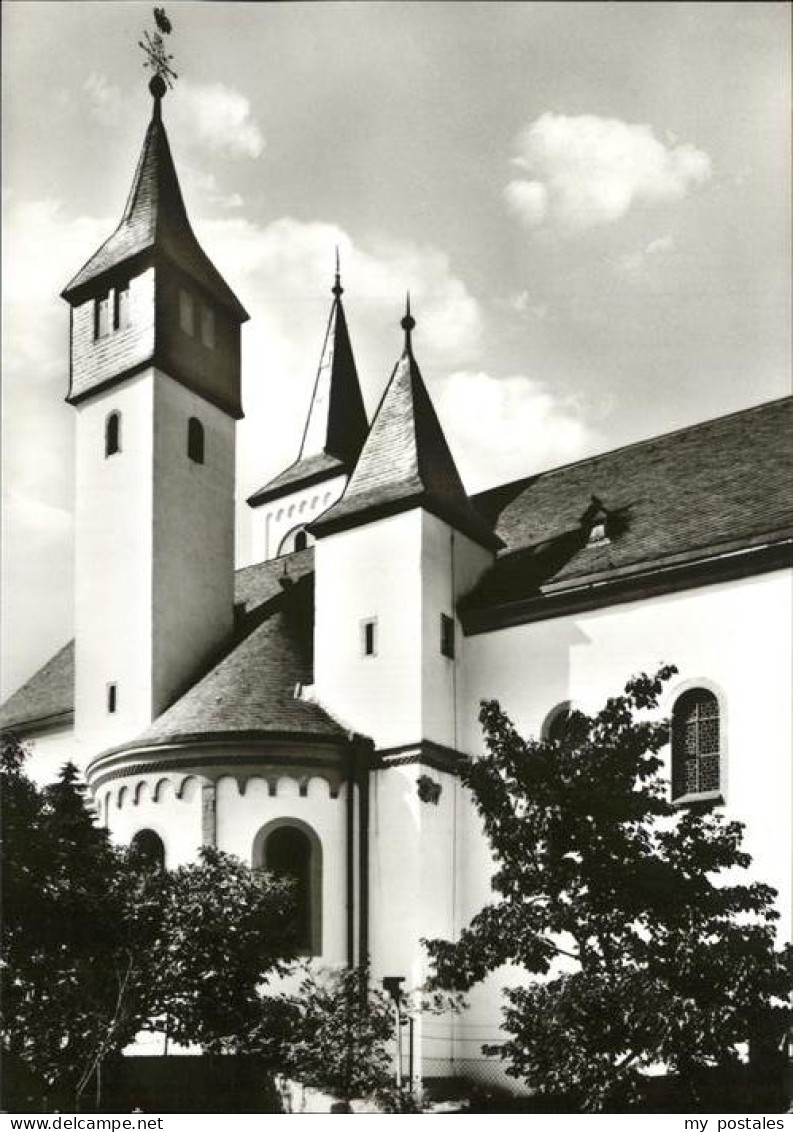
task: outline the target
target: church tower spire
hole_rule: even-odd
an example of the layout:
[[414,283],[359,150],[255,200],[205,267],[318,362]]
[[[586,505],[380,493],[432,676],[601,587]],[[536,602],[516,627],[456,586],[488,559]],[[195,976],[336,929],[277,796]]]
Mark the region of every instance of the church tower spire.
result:
[[308,544],[306,525],[339,498],[358,459],[368,433],[368,424],[343,304],[339,255],[337,247],[334,281],[331,291],[333,298],[297,460],[247,499],[248,504],[257,511],[252,523],[255,552],[265,558],[288,553]]
[[498,540],[484,518],[475,510],[466,493],[413,352],[412,334],[417,324],[411,313],[408,293],[405,314],[400,323],[405,335],[403,352],[395,367],[352,475],[341,500],[312,525],[312,532],[318,536],[360,525],[381,517],[420,507],[434,514],[490,550],[498,546]]
[[337,247],[335,279],[331,292],[334,296],[298,460],[324,454],[338,458],[350,470],[359,456],[368,428],[368,424],[353,354],[342,300],[343,288],[341,284],[339,253]]
[[[78,271],[61,293],[72,308],[74,330],[92,332],[94,339],[110,337],[113,331],[128,329],[133,314],[129,304],[137,297],[138,326],[134,344],[125,336],[123,356],[99,364],[89,349],[74,357],[68,401],[75,404],[121,376],[150,364],[162,364],[173,376],[236,417],[241,417],[238,327],[249,318],[243,306],[199,244],[187,214],[162,115],[165,82],[158,73],[148,84],[153,100],[152,113],[123,213],[116,229]],[[187,336],[229,347],[216,353],[212,365],[195,366],[185,342],[172,334],[172,312],[180,308],[180,326]],[[132,284],[153,269],[152,310],[145,312],[140,287]],[[90,303],[95,305],[92,327],[90,313]],[[104,344],[103,354],[116,354]],[[192,320],[187,307],[193,307]]]
[[[162,104],[172,73],[159,31],[143,45],[155,73],[149,85],[154,105],[120,224],[69,283],[62,294],[71,307],[71,356],[69,400],[76,414],[75,597],[77,742],[95,751],[130,741],[162,713],[231,635],[233,627],[235,425],[242,412],[240,393],[240,327],[248,314],[201,247],[190,224],[163,121]],[[171,24],[157,8],[159,30],[168,34]]]

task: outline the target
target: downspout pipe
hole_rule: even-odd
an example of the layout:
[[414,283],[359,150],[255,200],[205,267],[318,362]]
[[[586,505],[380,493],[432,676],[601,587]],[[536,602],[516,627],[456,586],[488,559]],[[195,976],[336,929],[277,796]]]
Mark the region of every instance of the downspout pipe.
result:
[[374,743],[369,738],[359,737],[355,749],[355,775],[358,789],[359,817],[358,827],[359,835],[359,917],[358,964],[362,967],[368,966],[369,957],[369,855],[370,795],[370,781],[374,750]]
[[354,740],[347,762],[346,818],[346,937],[347,967],[351,970],[355,965],[355,843],[354,837],[355,828],[355,803],[357,772],[356,763],[357,744]]

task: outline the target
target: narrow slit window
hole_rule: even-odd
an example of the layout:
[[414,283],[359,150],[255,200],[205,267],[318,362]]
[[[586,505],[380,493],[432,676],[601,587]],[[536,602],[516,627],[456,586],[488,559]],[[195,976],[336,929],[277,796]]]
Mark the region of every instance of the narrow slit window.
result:
[[129,285],[128,283],[122,287],[117,288],[114,293],[114,329],[119,330],[126,329],[130,324],[130,311],[129,302],[130,296]]
[[192,295],[188,292],[184,290],[180,290],[179,297],[179,321],[180,329],[186,334],[190,336],[194,336],[194,304]]
[[372,657],[376,655],[377,649],[376,619],[368,619],[362,623],[362,652],[365,657]]
[[453,617],[446,614],[441,614],[440,629],[440,648],[442,655],[453,660],[455,656],[455,623]]
[[105,456],[108,457],[121,451],[121,415],[117,412],[111,412],[106,419],[105,428]]
[[117,686],[114,682],[107,685],[107,708],[108,714],[115,714],[117,709],[118,697]]
[[200,421],[194,417],[190,417],[188,424],[188,455],[190,460],[198,464],[203,464],[205,456],[204,433],[204,428]]
[[110,319],[111,291],[104,295],[96,298],[94,308],[94,335],[96,339],[107,337],[110,331]]

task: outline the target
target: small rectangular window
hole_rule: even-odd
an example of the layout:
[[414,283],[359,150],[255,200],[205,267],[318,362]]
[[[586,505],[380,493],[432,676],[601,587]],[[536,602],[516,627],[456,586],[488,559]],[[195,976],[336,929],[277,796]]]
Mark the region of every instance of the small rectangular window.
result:
[[362,622],[361,628],[362,634],[362,652],[364,656],[375,656],[377,650],[376,627],[377,624],[376,619],[369,619]]
[[95,299],[94,316],[94,333],[96,339],[108,336],[110,329],[110,306],[112,291]]
[[117,686],[114,682],[107,685],[107,710],[109,714],[115,714],[117,707]]
[[201,341],[204,346],[211,349],[215,347],[215,316],[213,310],[204,306],[201,310]]
[[180,328],[186,335],[194,336],[194,304],[192,295],[188,292],[184,290],[180,290],[179,297],[179,320]]
[[440,647],[442,655],[451,659],[455,658],[455,624],[454,619],[450,616],[445,614],[441,614],[441,624]]
[[114,315],[114,330],[125,329],[130,325],[129,304],[129,284],[127,284],[115,290]]

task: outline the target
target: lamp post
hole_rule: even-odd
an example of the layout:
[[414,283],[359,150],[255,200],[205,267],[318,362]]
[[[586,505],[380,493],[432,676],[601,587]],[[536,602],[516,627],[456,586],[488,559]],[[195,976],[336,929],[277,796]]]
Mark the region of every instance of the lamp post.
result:
[[402,1027],[401,1008],[401,998],[402,994],[400,984],[404,982],[405,978],[401,976],[391,976],[382,978],[383,988],[390,996],[394,1002],[397,1052],[396,1061],[396,1085],[398,1090],[402,1090],[402,1040],[401,1031]]

